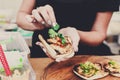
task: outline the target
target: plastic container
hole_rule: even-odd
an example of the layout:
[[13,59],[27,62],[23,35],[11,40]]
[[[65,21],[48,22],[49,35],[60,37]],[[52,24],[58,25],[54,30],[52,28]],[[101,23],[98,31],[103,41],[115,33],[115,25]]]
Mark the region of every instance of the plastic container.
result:
[[17,24],[13,23],[9,23],[5,25],[4,24],[3,29],[6,31],[13,31],[13,32],[17,31],[18,27]]
[[[19,32],[4,32],[0,33],[0,45],[2,45],[4,52],[8,61],[8,63],[12,72],[11,79],[12,77],[12,80],[32,80],[36,80],[36,76],[34,71],[28,59],[28,55],[30,52],[29,48],[28,48],[27,44],[24,39],[20,34]],[[1,67],[0,65],[0,80],[8,80],[10,79],[6,76],[4,71],[2,67],[2,65],[0,62]],[[15,76],[14,78],[16,79],[13,79],[13,76]],[[17,57],[19,58],[16,58]]]
[[[5,53],[5,55],[7,59],[8,63],[10,67],[10,71],[11,69],[12,74],[10,78],[6,76],[6,74],[4,68],[3,69],[1,62],[0,65],[0,80],[36,80],[36,76],[33,69],[32,68],[28,60],[25,56],[22,55],[17,53],[18,52],[9,52]],[[12,60],[11,58],[12,56]]]
[[24,39],[19,32],[1,32],[0,35],[0,44],[2,44],[2,46],[3,46],[5,51],[19,50],[21,52],[19,53],[25,54],[25,55],[30,53],[30,51],[27,44]]

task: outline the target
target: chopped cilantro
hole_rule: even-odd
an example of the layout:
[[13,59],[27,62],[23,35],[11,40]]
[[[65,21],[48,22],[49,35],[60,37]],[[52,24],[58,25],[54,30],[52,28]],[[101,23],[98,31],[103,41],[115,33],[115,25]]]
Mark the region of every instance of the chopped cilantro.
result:
[[61,39],[62,44],[65,44],[66,42],[66,41],[63,35],[56,32],[60,27],[57,23],[56,25],[49,29],[48,32],[50,38],[53,38],[57,36]]
[[112,60],[107,63],[110,65],[115,65],[115,61],[112,61]]
[[49,29],[48,32],[50,38],[53,38],[57,36],[59,34],[52,29]]
[[51,28],[56,31],[60,28],[59,24],[56,24],[56,25]]
[[98,70],[99,69],[95,68],[93,63],[89,62],[84,62],[86,63],[80,63],[79,65],[83,71],[83,73],[87,73],[85,74],[90,73],[91,70],[94,70],[95,72],[95,74]]

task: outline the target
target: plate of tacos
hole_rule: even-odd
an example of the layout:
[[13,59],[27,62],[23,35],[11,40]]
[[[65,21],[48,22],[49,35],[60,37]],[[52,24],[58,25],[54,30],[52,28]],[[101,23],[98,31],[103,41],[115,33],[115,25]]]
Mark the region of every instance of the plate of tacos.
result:
[[94,80],[98,79],[103,78],[109,75],[116,77],[120,77],[120,63],[114,60],[108,59],[108,61],[107,59],[105,63],[98,62],[94,62],[90,61],[80,62],[80,63],[75,65],[73,68],[73,72],[78,76],[86,80]]

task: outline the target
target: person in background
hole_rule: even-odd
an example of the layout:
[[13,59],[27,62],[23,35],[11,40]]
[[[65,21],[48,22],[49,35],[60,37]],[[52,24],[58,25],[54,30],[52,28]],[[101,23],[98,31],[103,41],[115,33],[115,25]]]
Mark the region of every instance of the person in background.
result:
[[64,35],[70,36],[70,37],[72,40],[74,49],[76,53],[74,54],[79,55],[77,54],[82,55],[80,54],[87,55],[110,55],[112,54],[108,46],[103,43],[103,42],[106,38],[108,26],[111,18],[114,11],[118,11],[119,9],[119,5],[118,1],[120,0],[23,0],[22,4],[18,12],[17,17],[17,23],[19,26],[20,27],[26,30],[29,30],[34,31],[33,37],[32,40],[32,47],[30,56],[33,58],[42,57],[46,57],[46,55],[43,50],[39,46],[35,44],[38,40],[39,42],[38,35],[41,33],[46,40],[48,37],[48,29],[52,26],[58,23],[60,26],[60,30],[58,31]]

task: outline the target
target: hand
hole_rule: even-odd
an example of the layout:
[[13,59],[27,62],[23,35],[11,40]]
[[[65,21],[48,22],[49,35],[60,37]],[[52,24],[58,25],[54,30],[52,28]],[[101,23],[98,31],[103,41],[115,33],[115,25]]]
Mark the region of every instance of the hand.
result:
[[57,53],[49,44],[45,41],[41,35],[39,35],[39,38],[41,42],[36,42],[36,45],[39,45],[43,50],[46,54],[47,56],[53,59],[57,62],[63,61],[68,59],[74,56],[74,54],[75,54],[73,50],[70,51],[70,53],[59,55]]
[[59,30],[59,33],[63,34],[65,36],[69,36],[71,38],[73,47],[75,52],[79,51],[78,50],[78,47],[80,39],[80,37],[76,29],[72,27],[66,27],[68,28],[63,28]]
[[[43,43],[39,42],[36,42],[36,45],[39,45],[49,58],[53,59],[57,62],[59,62],[67,60],[74,56],[76,54],[74,52],[72,53],[65,54],[61,55],[57,55],[57,52],[51,48],[50,47],[49,45],[49,49],[47,48],[46,47]],[[48,51],[51,49],[54,51],[52,52]]]
[[57,55],[55,61],[58,62],[64,61],[69,59],[73,57],[75,54],[74,52],[72,53],[61,55]]
[[46,27],[55,25],[56,24],[56,20],[55,15],[53,9],[50,5],[44,5],[46,6],[41,6],[36,9],[32,10],[32,15],[27,15],[25,16],[29,23],[30,22],[34,22],[32,23],[37,22],[46,26]]

